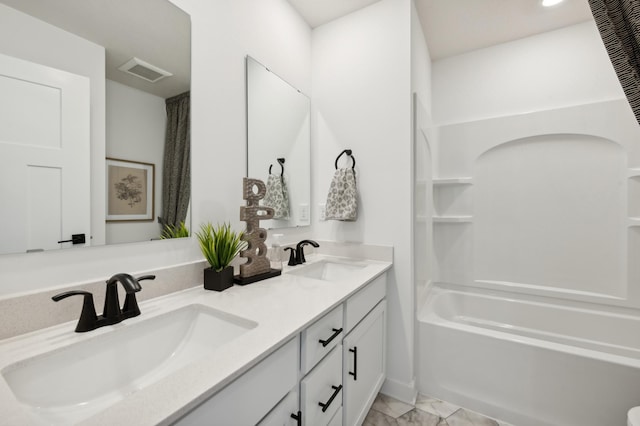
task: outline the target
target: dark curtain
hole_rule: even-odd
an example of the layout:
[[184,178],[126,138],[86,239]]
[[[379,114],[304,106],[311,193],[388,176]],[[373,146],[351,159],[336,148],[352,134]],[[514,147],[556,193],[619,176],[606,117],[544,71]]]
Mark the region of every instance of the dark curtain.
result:
[[179,226],[181,222],[185,221],[190,199],[190,92],[185,93],[166,99],[167,122],[165,140],[163,172],[162,215],[159,219],[162,225]]
[[640,0],[588,0],[592,13],[609,56],[629,103],[639,124],[640,122]]

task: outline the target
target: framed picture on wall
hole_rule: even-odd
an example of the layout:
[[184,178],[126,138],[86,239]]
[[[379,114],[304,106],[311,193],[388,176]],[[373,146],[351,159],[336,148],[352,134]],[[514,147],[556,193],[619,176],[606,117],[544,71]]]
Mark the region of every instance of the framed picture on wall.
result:
[[154,221],[155,169],[154,164],[111,158],[106,158],[106,218],[106,222],[127,221]]

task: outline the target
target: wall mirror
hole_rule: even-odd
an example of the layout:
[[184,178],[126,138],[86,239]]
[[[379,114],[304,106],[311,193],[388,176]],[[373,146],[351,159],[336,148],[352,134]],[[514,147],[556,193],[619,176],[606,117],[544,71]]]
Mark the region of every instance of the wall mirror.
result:
[[275,211],[274,219],[262,222],[267,229],[310,226],[310,102],[309,98],[256,60],[247,55],[246,60],[247,126],[247,176],[263,180],[267,185],[267,193],[261,204],[273,207]]
[[[191,24],[189,15],[167,0],[137,0],[133,2],[114,2],[110,0],[0,0],[0,117],[0,162],[10,174],[0,177],[0,194],[4,200],[0,209],[0,253],[16,253],[160,239],[163,227],[157,218],[168,217],[165,204],[176,195],[167,196],[163,188],[178,187],[183,220],[189,228],[189,145],[190,51]],[[167,128],[167,122],[174,123],[169,111],[171,102],[180,104],[179,111],[183,118],[175,126],[184,136],[179,147],[165,148],[165,135],[175,133]],[[165,172],[165,151],[182,158],[181,171]]]

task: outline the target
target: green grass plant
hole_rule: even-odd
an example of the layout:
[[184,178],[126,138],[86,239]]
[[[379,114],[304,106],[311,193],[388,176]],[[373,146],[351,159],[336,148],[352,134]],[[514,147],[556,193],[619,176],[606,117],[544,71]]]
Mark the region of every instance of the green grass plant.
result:
[[183,238],[191,236],[190,235],[189,231],[183,220],[178,226],[170,225],[171,224],[166,224],[161,235],[161,239]]
[[213,270],[219,272],[228,266],[232,261],[246,245],[246,242],[242,241],[243,232],[237,233],[231,229],[230,224],[226,223],[222,225],[213,226],[210,222],[201,225],[200,231],[196,232],[202,253]]

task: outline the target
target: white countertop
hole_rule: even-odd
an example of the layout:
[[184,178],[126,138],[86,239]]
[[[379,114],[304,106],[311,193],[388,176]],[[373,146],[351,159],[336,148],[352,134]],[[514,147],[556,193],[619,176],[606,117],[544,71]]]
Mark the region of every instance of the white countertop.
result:
[[[141,315],[113,326],[109,326],[87,333],[74,333],[75,321],[0,341],[0,370],[18,361],[51,351],[136,323],[184,306],[197,303],[256,322],[258,326],[228,343],[220,350],[126,397],[119,402],[80,423],[92,426],[122,424],[153,425],[172,423],[245,372],[309,325],[391,267],[391,262],[368,260],[359,260],[367,265],[349,276],[348,280],[330,282],[311,279],[286,273],[287,269],[300,267],[287,267],[281,276],[245,286],[234,286],[222,292],[206,291],[200,286],[140,303]],[[15,397],[5,381],[0,379],[0,425],[36,425],[40,424],[33,416]],[[307,256],[308,264],[324,259],[340,259],[323,255]]]

